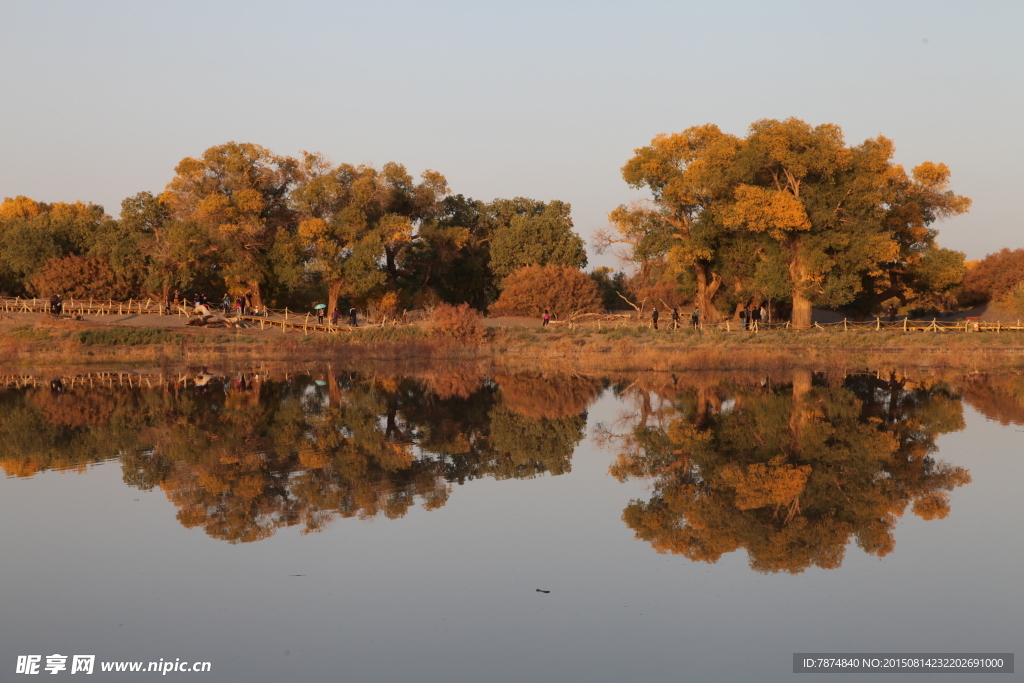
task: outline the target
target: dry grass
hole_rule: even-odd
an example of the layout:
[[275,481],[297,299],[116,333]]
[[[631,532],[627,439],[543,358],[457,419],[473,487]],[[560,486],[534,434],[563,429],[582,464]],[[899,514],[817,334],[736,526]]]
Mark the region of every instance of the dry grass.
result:
[[483,344],[452,343],[448,338],[432,336],[418,326],[370,327],[334,334],[252,334],[188,328],[133,330],[73,321],[41,320],[31,325],[8,325],[0,334],[0,364],[11,366],[87,364],[176,366],[194,364],[289,361],[406,362],[474,361],[496,371],[549,371],[590,373],[699,370],[756,371],[791,368],[922,367],[981,371],[996,367],[1024,367],[1024,333],[903,333],[898,331],[729,333],[713,331],[698,333],[688,329],[656,331],[646,327],[594,325],[493,329]]

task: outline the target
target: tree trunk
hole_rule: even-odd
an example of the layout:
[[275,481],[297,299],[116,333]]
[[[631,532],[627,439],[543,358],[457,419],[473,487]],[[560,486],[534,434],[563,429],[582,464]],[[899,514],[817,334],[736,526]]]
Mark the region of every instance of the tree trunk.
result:
[[805,329],[810,328],[813,322],[812,309],[811,301],[803,297],[800,293],[799,288],[794,288],[793,297],[793,308],[791,317],[791,321],[794,328],[801,329]]
[[393,284],[397,279],[398,275],[396,258],[397,256],[397,249],[385,246],[385,262],[387,274],[387,280],[389,284]]
[[253,281],[246,282],[247,288],[247,293],[250,298],[251,304],[254,310],[264,311],[264,305],[261,294],[260,283]]
[[794,255],[790,265],[790,273],[793,286],[792,295],[792,305],[791,322],[794,328],[801,329],[810,328],[812,324],[812,302],[803,296],[803,287],[806,280],[806,274],[799,255],[800,244],[796,243],[793,249]]
[[721,322],[722,316],[713,303],[713,299],[721,284],[721,277],[717,274],[712,272],[709,266],[699,262],[695,262],[694,267],[698,291],[695,299],[695,303],[700,312],[702,320],[709,323]]
[[342,280],[328,280],[328,305],[327,312],[328,316],[332,315],[337,306],[338,299],[340,298],[342,287]]

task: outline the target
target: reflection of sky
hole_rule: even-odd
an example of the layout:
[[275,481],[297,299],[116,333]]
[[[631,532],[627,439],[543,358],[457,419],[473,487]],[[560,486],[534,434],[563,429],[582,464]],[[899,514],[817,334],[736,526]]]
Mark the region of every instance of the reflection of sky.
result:
[[[187,658],[214,662],[209,681],[764,681],[791,681],[791,654],[796,651],[1022,651],[1024,594],[1017,588],[1024,556],[1018,527],[1024,515],[1024,467],[1016,427],[1001,427],[965,407],[968,430],[939,438],[939,458],[969,469],[974,482],[953,491],[949,518],[924,522],[907,512],[896,529],[896,552],[880,560],[851,547],[840,569],[771,575],[753,573],[741,551],[711,566],[657,554],[622,523],[620,514],[630,499],[649,496],[642,483],[620,484],[606,474],[613,455],[585,441],[573,457],[571,474],[522,480],[478,479],[458,488],[444,507],[430,512],[415,508],[401,520],[337,520],[322,533],[302,536],[292,527],[256,543],[232,545],[178,525],[174,508],[162,495],[125,486],[116,462],[93,467],[86,474],[50,473],[0,483],[0,680],[10,679],[16,654],[95,653],[101,659]],[[609,395],[591,407],[589,424],[612,423],[621,408]],[[808,682],[833,678],[801,675]]]
[[941,243],[976,259],[1003,246],[1021,247],[1016,184],[1024,142],[1021,132],[1024,2],[998,1],[967,4],[950,0],[727,2],[618,2],[550,0],[506,3],[447,0],[427,3],[395,0],[364,3],[297,0],[287,6],[261,0],[150,2],[64,2],[4,2],[5,39],[0,42],[0,78],[8,95],[0,100],[0,184],[6,196],[27,195],[43,201],[95,200],[116,216],[122,199],[143,190],[161,191],[181,159],[230,140],[258,143],[284,155],[319,150],[335,162],[368,163],[402,162],[417,174],[430,167],[445,174],[455,192],[478,198],[525,196],[571,201],[577,227],[587,238],[612,208],[635,197],[618,174],[631,152],[657,134],[712,122],[737,135],[756,119],[796,116],[812,123],[839,123],[852,145],[882,133],[896,142],[898,162],[909,168],[927,159],[950,164],[955,190],[976,200],[971,214],[942,225]]

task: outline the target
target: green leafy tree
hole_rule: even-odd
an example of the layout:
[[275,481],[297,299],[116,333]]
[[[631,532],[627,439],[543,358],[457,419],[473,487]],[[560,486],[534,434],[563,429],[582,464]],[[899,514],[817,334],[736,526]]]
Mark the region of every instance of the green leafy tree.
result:
[[624,272],[616,272],[610,267],[597,267],[589,275],[594,281],[597,286],[602,308],[609,310],[615,310],[624,306],[621,296],[627,286]]
[[570,204],[555,200],[546,203],[519,197],[512,200],[496,200],[489,206],[500,226],[494,230],[490,248],[490,267],[496,278],[505,278],[514,271],[526,266],[562,265],[579,269],[586,266],[587,260],[584,242],[573,230]]
[[484,310],[498,296],[495,278],[489,268],[491,239],[498,222],[487,203],[458,194],[445,198],[438,218],[421,226],[405,260],[406,280],[418,304],[426,303],[432,296],[450,304],[467,303],[479,310]]
[[966,212],[971,201],[947,190],[949,171],[944,165],[926,162],[915,168],[912,178],[892,162],[893,144],[881,136],[851,148],[845,146],[840,128],[832,123],[813,127],[793,117],[784,121],[764,120],[754,123],[735,162],[741,175],[725,215],[726,226],[756,237],[766,238],[778,246],[789,270],[794,327],[810,327],[812,305],[835,307],[851,303],[860,296],[873,306],[893,296],[902,296],[898,274],[916,265],[934,244],[935,232],[928,227],[934,220]]

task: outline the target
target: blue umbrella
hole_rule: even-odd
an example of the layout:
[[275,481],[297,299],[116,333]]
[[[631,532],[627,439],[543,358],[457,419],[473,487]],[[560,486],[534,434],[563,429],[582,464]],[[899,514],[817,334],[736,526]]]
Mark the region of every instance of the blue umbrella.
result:
[[327,307],[326,304],[318,304],[314,306],[314,309],[324,309]]

